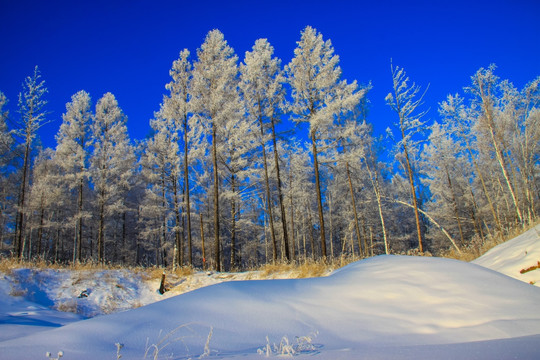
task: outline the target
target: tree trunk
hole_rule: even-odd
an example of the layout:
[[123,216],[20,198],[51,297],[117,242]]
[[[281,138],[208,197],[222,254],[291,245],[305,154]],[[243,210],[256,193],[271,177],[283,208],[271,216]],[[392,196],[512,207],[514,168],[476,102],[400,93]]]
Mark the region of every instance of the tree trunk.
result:
[[496,138],[496,134],[495,125],[492,112],[489,106],[488,96],[485,94],[483,85],[481,82],[479,85],[483,108],[486,118],[491,140],[495,150],[495,154],[509,190],[514,204],[516,213],[519,220],[520,224],[524,225],[522,216],[514,189],[510,181],[507,171],[503,153]]
[[23,232],[25,204],[26,188],[27,179],[28,175],[28,167],[30,148],[30,141],[29,136],[27,136],[23,165],[23,170],[21,186],[19,200],[19,204],[17,214],[17,224],[16,226],[17,230],[16,232],[17,236],[15,244],[17,245],[15,250],[19,259],[22,259],[23,253]]
[[[418,239],[419,250],[422,254],[423,251],[422,238],[420,220],[419,216],[419,212],[415,187],[414,185],[412,167],[411,167],[406,143],[404,142],[403,145],[406,160],[406,164],[408,175],[411,193],[412,198],[416,224],[417,233]],[[402,135],[403,141],[405,141],[406,136],[402,127]]]
[[166,184],[165,183],[165,175],[166,174],[162,173],[162,202],[163,215],[161,221],[161,237],[160,241],[159,248],[162,253],[162,262],[163,266],[167,267],[165,249],[164,245],[166,244],[167,226],[167,207],[165,189]]
[[202,263],[203,270],[206,270],[206,260],[205,243],[204,234],[203,215],[201,211],[200,213],[200,223],[201,241],[202,255],[202,259],[203,265]]
[[193,252],[192,248],[191,219],[190,193],[189,181],[188,165],[188,133],[187,114],[184,117],[184,184],[185,190],[186,208],[184,212],[187,218],[187,230],[188,252],[188,261],[190,266],[193,266],[193,257],[192,259]]
[[125,262],[126,257],[125,255],[127,239],[127,210],[124,210],[122,214],[122,253],[121,260],[123,265]]
[[[435,225],[440,228],[440,229],[443,233],[450,241],[452,245],[453,245],[457,252],[461,254],[461,251],[453,239],[444,228],[433,219],[429,214],[424,211],[420,209],[418,210],[425,216]],[[414,206],[399,200],[392,200],[392,201],[412,208]]]
[[357,211],[355,198],[352,183],[350,172],[349,164],[350,163],[346,162],[346,170],[348,181],[350,193],[351,200],[351,204],[353,211],[355,229],[359,248],[359,252],[362,256],[364,254],[364,250],[362,248],[360,230],[358,219],[358,215]]
[[483,242],[484,236],[482,229],[482,225],[481,221],[477,218],[476,213],[476,209],[478,209],[475,198],[472,188],[468,189],[470,190],[472,205],[470,208],[470,211],[471,219],[473,223],[475,230],[475,231]]
[[78,206],[78,228],[77,255],[76,257],[79,264],[82,260],[82,246],[83,224],[82,216],[83,200],[83,179],[80,179],[79,187]]
[[331,193],[328,194],[329,212],[329,219],[330,225],[329,223],[330,228],[329,232],[330,254],[330,260],[333,261],[334,257],[333,235],[334,233],[333,223],[332,202],[332,198]]
[[[295,235],[294,214],[294,208],[292,192],[292,171],[290,171],[289,174],[289,185],[290,189],[289,196],[290,203],[291,223],[291,238],[293,247],[292,248],[292,252],[291,256],[292,260],[296,260],[295,251],[295,242],[296,244]],[[298,255],[300,254],[299,243],[298,245]]]
[[180,211],[180,207],[178,197],[178,183],[176,177],[172,178],[173,185],[175,217],[175,243],[177,250],[175,261],[178,266],[182,267],[184,259],[184,247],[182,243],[182,239],[180,231],[181,226]]
[[455,193],[451,179],[448,170],[445,165],[445,171],[447,178],[448,184],[451,192],[454,214],[455,218],[457,222],[460,236],[461,245],[464,246],[464,237],[461,222],[458,211],[458,207],[456,199]]
[[236,183],[236,178],[233,173],[231,176],[231,184],[233,196],[231,200],[231,249],[230,268],[231,272],[236,266],[236,203],[235,199]]
[[502,226],[498,217],[490,195],[489,194],[483,175],[480,169],[478,164],[475,159],[469,141],[465,139],[470,158],[474,165],[478,176],[481,182],[483,191],[488,203],[498,231],[502,234]]
[[[307,259],[307,255],[306,240],[306,233],[307,229],[305,229],[306,225],[306,222],[305,215],[303,212],[302,217],[304,230],[302,235],[303,241],[303,247],[304,263]],[[311,236],[312,242],[313,244],[313,236]]]
[[217,134],[216,124],[212,121],[212,147],[214,178],[214,234],[215,242],[214,246],[215,254],[215,267],[216,271],[221,272],[220,244],[220,232],[219,209],[219,178],[218,174],[217,151],[217,144],[216,132]]
[[322,199],[320,179],[318,159],[318,154],[316,144],[315,132],[312,130],[311,138],[312,142],[312,146],[314,161],[314,166],[316,186],[317,199],[319,218],[320,231],[321,247],[321,256],[324,262],[326,260],[327,255],[326,252],[326,242],[324,220],[324,216],[322,203]]
[[313,231],[313,219],[311,213],[311,209],[307,206],[306,205],[308,216],[309,226],[308,231],[309,229],[310,239],[311,251],[312,259],[314,259],[315,261],[316,255],[316,246],[315,239]]
[[44,196],[42,193],[40,208],[40,223],[38,231],[37,248],[37,255],[41,257],[42,247],[43,228],[44,226],[44,214],[45,210],[44,205]]
[[280,206],[281,218],[283,234],[283,243],[285,250],[285,256],[288,262],[291,260],[288,237],[286,214],[285,208],[282,191],[282,184],[280,172],[279,159],[277,147],[277,142],[276,138],[274,118],[271,119],[272,134],[273,148],[277,179],[278,183],[277,189],[278,191],[278,197]]
[[[381,194],[380,192],[378,174],[376,164],[374,164],[375,170],[373,175],[366,157],[364,157],[364,162],[365,161],[366,165],[375,195],[377,201],[379,216],[381,224],[385,249],[385,253],[386,255],[390,254],[389,246],[388,241],[386,230],[382,208]],[[373,253],[373,248],[372,251]]]
[[105,205],[103,200],[100,200],[99,213],[99,217],[98,238],[98,260],[102,265],[104,262],[104,224],[105,218],[104,220]]
[[[270,191],[269,179],[266,152],[265,145],[263,141],[261,141],[262,150],[263,154],[263,162],[265,179],[265,183],[267,202],[268,215],[269,219],[271,237],[272,241],[273,255],[273,262],[275,263],[277,260],[277,244],[274,226],[272,199]],[[261,132],[261,139],[265,138],[264,137],[263,122],[261,116],[259,116],[259,120]]]

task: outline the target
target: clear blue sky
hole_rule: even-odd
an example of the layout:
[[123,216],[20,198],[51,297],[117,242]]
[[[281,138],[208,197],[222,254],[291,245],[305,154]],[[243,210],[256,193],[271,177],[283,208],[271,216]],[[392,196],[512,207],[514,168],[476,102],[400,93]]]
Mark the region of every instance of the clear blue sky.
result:
[[540,75],[540,0],[448,1],[338,1],[264,1],[260,0],[240,1],[145,1],[141,0],[117,1],[54,1],[0,0],[0,90],[8,97],[11,117],[16,117],[17,94],[25,77],[31,74],[35,65],[39,66],[49,91],[47,98],[51,121],[40,133],[45,146],[55,147],[54,137],[61,123],[61,116],[72,94],[80,90],[88,90],[94,103],[106,92],[113,92],[127,117],[130,136],[135,139],[143,139],[149,133],[149,120],[158,109],[169,78],[168,71],[182,49],[188,48],[194,56],[209,30],[220,29],[241,60],[257,38],[268,38],[285,65],[290,61],[301,31],[307,25],[313,26],[332,42],[341,62],[344,78],[362,83],[372,82],[370,119],[379,135],[395,119],[383,100],[391,86],[390,61],[405,68],[410,78],[423,87],[430,84],[425,103],[429,119],[437,119],[437,104],[449,94],[460,91],[469,84],[471,75],[479,68],[495,63],[499,77],[511,79],[518,88]]

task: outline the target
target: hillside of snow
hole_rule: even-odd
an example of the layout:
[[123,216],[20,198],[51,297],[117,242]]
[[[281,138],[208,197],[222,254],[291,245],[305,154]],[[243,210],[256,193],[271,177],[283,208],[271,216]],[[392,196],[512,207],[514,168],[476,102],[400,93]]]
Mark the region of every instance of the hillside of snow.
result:
[[482,256],[471,262],[499,272],[519,280],[538,286],[540,286],[540,269],[532,269],[540,265],[540,224],[532,229],[492,249]]
[[[540,288],[528,284],[540,270],[528,271],[529,277],[518,280],[495,270],[514,271],[532,266],[540,248],[539,226],[512,240],[493,249],[473,264],[448,259],[400,256],[380,256],[350,264],[326,277],[305,279],[230,281],[206,287],[131,310],[81,320],[80,316],[53,311],[42,303],[49,296],[40,289],[30,289],[21,297],[15,297],[5,277],[0,283],[0,359],[46,359],[45,354],[63,352],[63,359],[113,359],[117,354],[117,344],[123,345],[119,352],[123,359],[193,359],[206,357],[216,359],[262,359],[266,357],[291,356],[300,359],[534,359],[540,358]],[[133,292],[148,300],[159,295],[146,292],[136,285],[121,280],[122,286],[132,287]],[[51,284],[50,288],[58,290],[59,285]],[[97,285],[89,291],[99,292]]]

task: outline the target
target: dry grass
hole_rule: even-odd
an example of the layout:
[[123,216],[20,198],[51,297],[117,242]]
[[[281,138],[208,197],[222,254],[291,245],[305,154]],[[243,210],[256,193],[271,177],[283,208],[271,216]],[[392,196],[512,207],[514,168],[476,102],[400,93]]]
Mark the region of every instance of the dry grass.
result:
[[[81,274],[90,271],[117,270],[129,270],[136,274],[141,275],[143,279],[148,281],[155,280],[160,280],[163,273],[165,272],[168,278],[176,279],[188,277],[194,274],[198,270],[188,266],[176,268],[174,271],[169,268],[160,267],[156,266],[147,268],[141,267],[130,267],[119,265],[103,264],[90,261],[82,263],[66,264],[55,263],[41,259],[27,260],[21,260],[10,257],[2,257],[0,260],[0,273],[10,274],[15,269],[23,268],[37,270],[54,269],[61,270],[59,269],[75,270]],[[327,275],[331,271],[344,266],[359,259],[358,257],[346,256],[342,256],[327,262],[320,260],[307,259],[294,262],[278,262],[274,264],[265,264],[252,270],[261,272],[255,277],[271,278],[286,274],[291,277],[298,278],[318,277]],[[223,274],[225,277],[231,274]]]
[[0,272],[7,273],[14,269],[24,268],[36,270],[51,269],[87,270],[112,270],[125,269],[126,267],[121,265],[103,264],[92,261],[69,263],[70,264],[57,263],[40,258],[36,258],[31,260],[22,259],[18,259],[14,257],[0,257]]
[[70,299],[65,301],[58,303],[55,307],[58,311],[74,313],[76,314],[77,312],[77,301],[73,299]]
[[457,259],[458,260],[469,262],[478,258],[494,247],[514,238],[540,224],[540,220],[536,220],[536,221],[524,227],[518,226],[508,229],[502,234],[489,236],[482,240],[476,237],[471,241],[469,245],[461,249],[461,253],[459,253],[453,248],[450,249],[440,254],[441,257]]
[[37,259],[30,261],[24,260],[20,260],[16,258],[12,257],[0,257],[0,272],[7,274],[10,274],[13,269],[25,268],[36,269],[49,269],[54,268],[58,269],[62,267],[56,264],[51,263],[42,259]]
[[358,257],[344,256],[335,259],[331,262],[327,262],[320,260],[307,259],[303,261],[295,262],[278,262],[274,264],[265,264],[256,270],[260,271],[260,276],[264,278],[273,278],[285,274],[292,278],[306,278],[326,276],[333,270],[340,268],[359,259]]
[[15,297],[23,297],[27,295],[28,291],[28,289],[22,289],[15,286],[12,286],[11,290],[9,295]]
[[[175,280],[191,276],[198,270],[192,267],[179,267],[174,270],[169,268],[157,267],[146,268],[142,267],[129,267],[121,265],[106,264],[90,261],[81,263],[63,264],[47,261],[41,258],[30,260],[21,260],[11,257],[0,257],[0,273],[11,274],[13,269],[26,268],[37,270],[50,269],[61,269],[94,271],[99,270],[128,270],[140,275],[146,280],[159,280],[164,272]],[[283,276],[302,278],[325,276],[333,270],[340,268],[360,259],[359,257],[349,255],[335,258],[328,262],[320,260],[306,259],[293,262],[281,262],[265,264],[252,270],[261,272],[255,277],[272,278]],[[492,248],[540,224],[540,218],[525,228],[518,226],[508,230],[504,234],[489,236],[482,240],[474,238],[467,247],[462,248],[460,253],[452,248],[440,253],[440,257],[451,258],[469,262],[481,256]],[[428,253],[417,254],[409,254],[407,255],[432,256]]]

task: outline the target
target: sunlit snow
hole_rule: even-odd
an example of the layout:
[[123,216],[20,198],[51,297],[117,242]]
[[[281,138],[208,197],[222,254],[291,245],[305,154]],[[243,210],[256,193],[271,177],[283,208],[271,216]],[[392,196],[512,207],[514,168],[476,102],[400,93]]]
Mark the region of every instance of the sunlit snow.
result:
[[[131,310],[79,321],[77,316],[53,311],[27,300],[43,301],[38,292],[15,298],[6,277],[0,282],[0,359],[45,359],[45,353],[63,351],[63,359],[111,359],[116,357],[116,342],[124,345],[120,352],[123,359],[140,359],[145,358],[182,359],[205,357],[216,358],[260,359],[286,355],[301,359],[537,359],[540,354],[540,289],[529,284],[529,276],[519,281],[492,269],[505,272],[531,266],[533,257],[540,251],[540,226],[494,249],[473,264],[448,259],[398,256],[380,256],[354,263],[323,278],[239,281],[226,282],[206,287]],[[131,301],[139,296],[149,302],[160,296],[144,289],[139,285],[122,280],[121,286],[132,286]],[[532,270],[530,276],[537,276],[540,270]],[[96,283],[91,292],[101,291]],[[59,284],[50,284],[52,289],[63,286]]]

